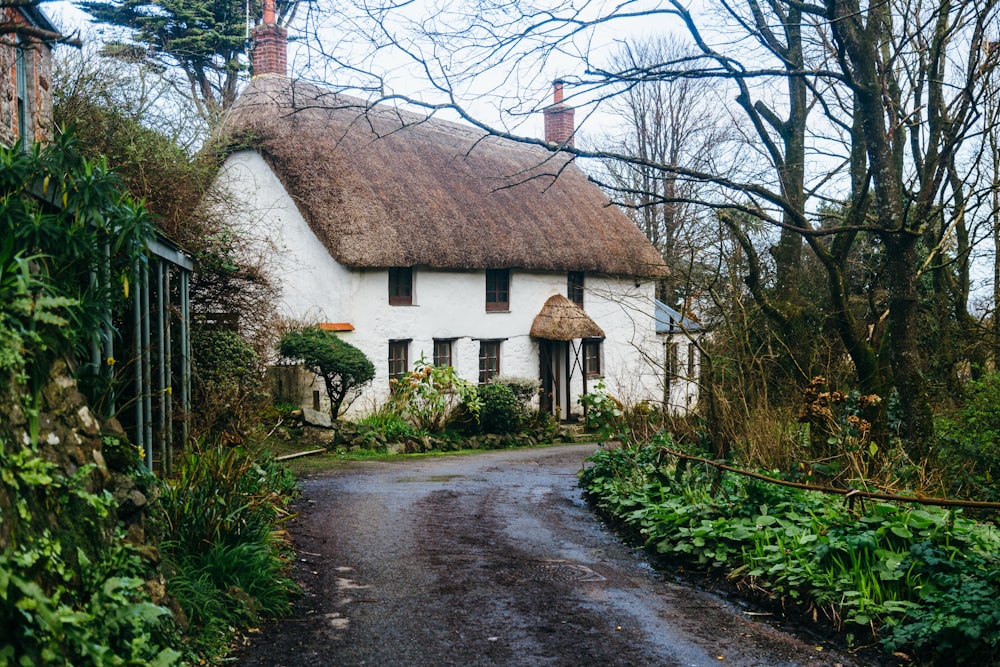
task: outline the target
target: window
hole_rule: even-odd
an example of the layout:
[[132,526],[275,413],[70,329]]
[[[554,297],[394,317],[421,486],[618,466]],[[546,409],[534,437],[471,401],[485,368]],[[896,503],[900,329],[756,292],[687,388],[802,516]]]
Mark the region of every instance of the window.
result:
[[584,372],[587,377],[594,377],[602,375],[601,356],[601,339],[585,339],[583,342],[583,368]]
[[408,372],[408,354],[409,340],[395,340],[389,341],[388,360],[389,378],[399,380]]
[[506,269],[499,270],[486,270],[486,311],[508,311],[510,299],[509,297],[510,277],[510,271]]
[[568,272],[567,287],[567,296],[569,300],[582,308],[584,304],[584,272]]
[[688,379],[694,379],[696,374],[699,351],[698,346],[694,343],[688,343],[687,369]]
[[670,343],[667,345],[666,364],[666,372],[668,377],[676,377],[678,369],[677,367],[678,359],[678,343]]
[[413,273],[411,267],[390,267],[388,270],[388,296],[390,305],[412,305],[413,281]]
[[27,149],[31,140],[31,125],[29,115],[29,106],[27,76],[28,65],[27,60],[30,54],[26,49],[19,45],[16,49],[16,97],[17,127],[18,135],[17,142],[22,149]]
[[479,383],[484,384],[500,373],[500,345],[501,341],[481,341],[480,346],[479,369]]
[[452,355],[453,343],[454,339],[435,339],[433,350],[433,366],[448,367],[453,366]]

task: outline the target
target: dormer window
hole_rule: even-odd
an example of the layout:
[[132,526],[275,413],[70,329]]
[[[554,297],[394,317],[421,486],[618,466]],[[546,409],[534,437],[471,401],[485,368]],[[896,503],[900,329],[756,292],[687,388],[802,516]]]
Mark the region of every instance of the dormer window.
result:
[[569,271],[567,281],[567,298],[579,307],[583,308],[584,302],[584,272]]
[[510,269],[500,269],[498,270],[486,270],[486,288],[485,303],[486,311],[497,311],[502,312],[509,311],[510,301]]
[[388,295],[389,305],[397,306],[404,305],[412,305],[413,301],[413,271],[411,267],[390,267],[388,270]]

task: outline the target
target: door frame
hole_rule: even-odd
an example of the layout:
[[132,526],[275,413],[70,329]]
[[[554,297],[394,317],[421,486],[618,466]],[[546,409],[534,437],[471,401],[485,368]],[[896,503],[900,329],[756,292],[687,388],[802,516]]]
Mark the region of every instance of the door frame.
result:
[[541,382],[541,389],[539,406],[540,411],[559,416],[561,421],[568,420],[571,414],[570,395],[570,342],[544,339],[539,339],[539,375]]

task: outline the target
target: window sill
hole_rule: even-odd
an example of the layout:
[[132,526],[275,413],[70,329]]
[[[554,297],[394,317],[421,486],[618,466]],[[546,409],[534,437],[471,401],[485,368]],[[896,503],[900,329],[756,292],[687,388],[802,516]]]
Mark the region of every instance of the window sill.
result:
[[490,314],[508,314],[512,311],[508,309],[505,310],[487,309],[486,308],[485,313]]

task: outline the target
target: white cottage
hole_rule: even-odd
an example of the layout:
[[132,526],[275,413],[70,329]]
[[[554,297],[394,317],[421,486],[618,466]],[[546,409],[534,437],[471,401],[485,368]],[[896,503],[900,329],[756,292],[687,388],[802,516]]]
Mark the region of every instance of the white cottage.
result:
[[[655,279],[667,271],[660,256],[633,223],[608,201],[564,153],[485,135],[477,129],[365,102],[284,77],[284,60],[271,51],[283,46],[266,22],[258,28],[255,76],[226,118],[220,143],[226,155],[217,184],[232,195],[239,226],[269,254],[272,274],[280,286],[280,315],[337,331],[376,363],[376,379],[351,410],[364,411],[388,396],[391,379],[412,368],[417,358],[453,366],[465,379],[483,383],[497,374],[541,379],[540,407],[564,418],[582,412],[576,399],[600,381],[625,403],[664,401],[666,349],[656,324]],[[558,83],[556,102],[547,112],[548,141],[569,144],[572,139],[572,110],[562,104]]]

